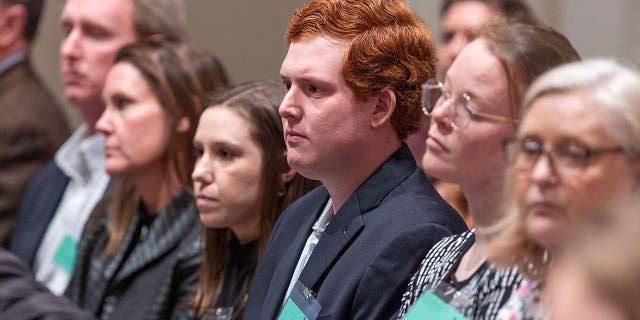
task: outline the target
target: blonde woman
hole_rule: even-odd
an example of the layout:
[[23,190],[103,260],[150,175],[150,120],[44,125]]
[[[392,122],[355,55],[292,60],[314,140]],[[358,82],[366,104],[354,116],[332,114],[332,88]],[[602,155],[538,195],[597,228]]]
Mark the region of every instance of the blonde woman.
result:
[[422,160],[424,170],[439,179],[459,184],[468,200],[469,210],[475,229],[461,234],[445,238],[428,251],[419,268],[410,281],[402,300],[399,318],[407,314],[414,305],[421,305],[414,312],[427,315],[439,304],[470,319],[493,319],[501,305],[509,298],[512,289],[519,286],[520,278],[514,270],[496,270],[487,260],[487,244],[493,235],[486,230],[500,219],[504,171],[507,165],[502,143],[514,136],[521,111],[519,107],[526,88],[536,77],[554,66],[578,59],[578,54],[566,38],[554,30],[520,23],[488,25],[481,31],[478,38],[467,45],[458,56],[447,73],[444,83],[431,81],[424,86],[423,97],[424,110],[431,122],[426,144],[427,150]]
[[506,187],[511,193],[505,197],[511,201],[502,231],[492,242],[491,258],[497,266],[508,267],[515,266],[528,281],[517,291],[499,315],[499,319],[546,319],[544,308],[539,303],[539,296],[546,275],[570,225],[586,216],[605,213],[610,206],[637,196],[640,177],[640,75],[609,60],[593,60],[563,66],[548,72],[535,82],[527,93],[523,105],[524,115],[515,139],[509,145],[511,160],[511,169]]

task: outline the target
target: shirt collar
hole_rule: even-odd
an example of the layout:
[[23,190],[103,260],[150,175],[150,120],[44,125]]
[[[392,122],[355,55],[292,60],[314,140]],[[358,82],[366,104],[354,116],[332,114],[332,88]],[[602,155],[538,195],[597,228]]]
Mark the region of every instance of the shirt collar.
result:
[[322,233],[331,220],[333,216],[334,211],[333,210],[333,203],[331,198],[329,198],[326,205],[317,221],[314,224],[312,228],[314,231]]
[[101,174],[106,174],[104,166],[105,161],[104,144],[104,134],[97,133],[85,138],[87,131],[87,124],[82,124],[64,144],[57,152],[55,156],[55,161],[62,171],[72,179],[81,184],[86,184],[95,176]]
[[19,52],[10,56],[1,62],[0,63],[0,75],[15,65],[19,63],[25,59],[25,55],[24,52]]

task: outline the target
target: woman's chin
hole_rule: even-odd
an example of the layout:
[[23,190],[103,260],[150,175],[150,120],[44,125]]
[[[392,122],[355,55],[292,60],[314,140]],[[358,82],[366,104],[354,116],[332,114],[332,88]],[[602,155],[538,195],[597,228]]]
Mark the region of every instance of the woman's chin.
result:
[[544,248],[551,251],[557,246],[559,237],[564,230],[564,221],[547,215],[530,214],[527,219],[526,224],[526,231],[529,238]]
[[221,229],[226,228],[228,227],[227,222],[226,224],[223,218],[222,220],[219,214],[211,213],[203,213],[201,212],[199,216],[200,218],[201,223],[206,227],[212,229]]

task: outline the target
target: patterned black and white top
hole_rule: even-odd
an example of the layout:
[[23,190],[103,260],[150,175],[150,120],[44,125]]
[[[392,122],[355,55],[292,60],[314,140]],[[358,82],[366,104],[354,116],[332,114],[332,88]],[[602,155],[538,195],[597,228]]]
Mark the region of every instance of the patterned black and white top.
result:
[[501,307],[510,298],[512,290],[519,288],[523,279],[515,269],[497,269],[487,262],[478,269],[473,276],[466,280],[458,282],[455,278],[455,272],[464,254],[468,251],[475,241],[475,231],[471,230],[463,233],[442,239],[430,250],[422,261],[418,272],[414,274],[410,281],[407,289],[402,298],[401,307],[398,313],[398,319],[402,318],[425,291],[432,291],[443,282],[447,282],[451,286],[455,287],[468,300],[467,306],[456,306],[457,311],[469,319],[495,319],[497,314]]
[[524,280],[519,288],[513,292],[511,297],[500,310],[496,319],[501,320],[545,320],[549,318],[542,302],[541,293],[541,284],[535,281]]

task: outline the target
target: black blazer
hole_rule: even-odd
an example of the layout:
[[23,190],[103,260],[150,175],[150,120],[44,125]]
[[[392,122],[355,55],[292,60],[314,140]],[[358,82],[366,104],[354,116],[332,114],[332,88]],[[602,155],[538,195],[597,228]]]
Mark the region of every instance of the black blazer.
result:
[[[149,228],[144,241],[137,242],[133,239],[139,219],[135,218],[114,258],[106,258],[103,253],[108,237],[106,216],[92,215],[97,221],[88,221],[78,247],[78,253],[73,275],[65,294],[81,307],[91,311],[101,318],[118,319],[171,319],[189,302],[198,279],[198,271],[202,260],[200,255],[202,230],[194,198],[184,190],[180,195],[175,196],[170,204],[159,213]],[[107,206],[98,205],[95,210],[101,210]]]
[[[405,144],[356,190],[334,216],[319,241],[300,277],[300,281],[314,292],[321,308],[318,319],[388,319],[399,307],[402,294],[406,288],[408,281],[426,252],[443,237],[466,231],[465,223],[453,209],[439,196],[413,158]],[[312,226],[327,202],[329,195],[325,187],[319,187],[286,209],[278,220],[270,238],[263,259],[257,269],[250,291],[244,320],[275,319],[281,310],[288,285]]]
[[10,242],[9,250],[15,254],[32,267],[36,253],[51,221],[55,214],[69,180],[69,177],[64,174],[54,161],[50,161],[46,166],[39,171],[31,181],[22,201],[18,215],[16,224]]
[[36,281],[26,265],[16,257],[4,249],[0,249],[0,319],[25,320],[47,319],[50,320],[68,320],[93,319],[93,316],[89,313],[80,309],[67,299],[53,295],[46,287]]

